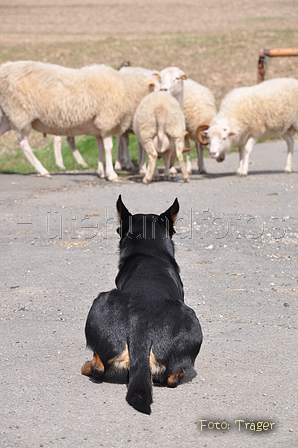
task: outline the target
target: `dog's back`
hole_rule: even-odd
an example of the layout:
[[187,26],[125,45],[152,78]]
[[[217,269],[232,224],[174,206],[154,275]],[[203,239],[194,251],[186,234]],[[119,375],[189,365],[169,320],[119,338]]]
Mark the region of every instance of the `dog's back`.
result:
[[[185,374],[185,369],[193,365],[202,343],[202,334],[200,325],[193,310],[184,304],[184,294],[178,266],[174,257],[174,246],[171,238],[174,232],[174,225],[179,207],[177,199],[166,212],[160,215],[131,215],[123,204],[120,196],[117,203],[117,207],[121,225],[118,231],[121,236],[119,270],[116,280],[117,289],[107,293],[103,293],[95,300],[87,318],[86,329],[87,344],[101,360],[103,367],[100,372],[106,371],[110,365],[121,362],[122,367],[129,369],[129,382],[126,400],[137,410],[149,414],[152,395],[151,374],[156,381],[165,382],[173,388]],[[98,371],[95,365],[100,363],[93,358],[94,369],[90,364],[90,374],[97,375]]]

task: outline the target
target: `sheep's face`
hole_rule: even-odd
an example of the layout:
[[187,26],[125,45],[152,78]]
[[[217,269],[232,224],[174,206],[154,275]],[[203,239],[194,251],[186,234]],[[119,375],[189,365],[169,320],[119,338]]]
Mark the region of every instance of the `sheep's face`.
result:
[[179,95],[184,92],[184,80],[188,79],[183,71],[176,67],[168,67],[160,72],[161,84],[160,90],[165,91],[169,93],[174,96]]
[[230,151],[232,145],[231,138],[236,134],[230,131],[229,127],[216,126],[212,126],[206,131],[202,131],[201,134],[205,136],[208,136],[209,140],[210,152],[210,156],[215,159],[219,162],[221,162],[225,159],[225,155]]

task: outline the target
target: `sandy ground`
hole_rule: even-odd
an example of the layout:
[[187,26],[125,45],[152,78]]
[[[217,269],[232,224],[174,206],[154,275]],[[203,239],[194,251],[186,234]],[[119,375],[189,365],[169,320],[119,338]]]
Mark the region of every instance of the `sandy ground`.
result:
[[[111,3],[103,0],[86,2],[72,1],[34,2],[30,0],[21,1],[1,2],[0,9],[0,63],[9,60],[34,59],[76,67],[93,63],[105,63],[116,68],[125,60],[129,60],[132,64],[157,69],[161,69],[170,65],[175,65],[184,69],[188,76],[208,87],[213,91],[218,104],[226,93],[234,87],[256,84],[257,79],[257,64],[259,49],[263,47],[297,47],[298,33],[298,8],[295,0],[284,1],[260,0],[249,1],[233,0],[190,1],[180,2],[172,0],[164,2],[139,0],[117,1]],[[298,58],[277,58],[269,62],[266,77],[289,76],[298,77]]]
[[[286,160],[285,142],[258,144],[251,156],[250,173],[245,180],[235,176],[238,160],[238,154],[230,154],[223,164],[206,159],[207,176],[194,174],[187,185],[181,181],[155,182],[147,186],[125,178],[116,184],[101,180],[91,174],[56,175],[50,180],[34,176],[0,175],[0,268],[1,272],[0,361],[1,376],[0,445],[4,447],[80,447],[84,446],[123,447],[157,446],[178,447],[297,447],[297,317],[298,171],[296,162],[292,175],[283,172]],[[80,375],[80,367],[92,354],[85,349],[84,326],[88,311],[98,292],[112,289],[117,272],[118,242],[115,203],[120,193],[131,212],[162,213],[177,196],[181,207],[175,238],[176,256],[184,283],[186,303],[194,309],[202,325],[204,341],[193,371],[188,372],[184,381],[174,390],[154,386],[154,400],[150,417],[133,410],[125,401],[126,385],[122,378],[97,384]],[[226,430],[201,430],[201,419],[229,426]],[[261,432],[252,431],[251,423],[260,421],[272,423],[272,429]],[[235,420],[243,420],[249,424],[240,423]]]
[[103,36],[107,33],[132,35],[137,34],[151,33],[159,35],[165,33],[195,32],[241,30],[251,31],[262,30],[269,27],[297,29],[297,11],[295,11],[296,1],[276,1],[268,0],[244,1],[240,0],[228,1],[211,0],[207,4],[204,0],[179,2],[174,0],[162,2],[156,0],[152,1],[118,1],[112,4],[106,1],[80,2],[67,1],[39,2],[23,1],[1,2],[1,37],[6,34],[47,35],[47,41],[63,39],[73,35],[76,40],[81,39],[82,35],[90,37]]

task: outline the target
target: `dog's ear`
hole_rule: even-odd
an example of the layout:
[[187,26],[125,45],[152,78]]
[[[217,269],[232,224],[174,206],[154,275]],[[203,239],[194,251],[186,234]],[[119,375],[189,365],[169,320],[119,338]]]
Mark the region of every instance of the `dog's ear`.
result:
[[179,210],[179,203],[177,198],[176,198],[172,205],[163,213],[160,216],[161,221],[162,221],[169,233],[170,237],[175,233],[174,227],[177,217]]
[[121,227],[117,228],[117,232],[120,236],[122,238],[129,230],[132,214],[130,213],[122,201],[121,195],[119,195],[116,205],[117,209],[118,217],[120,222],[120,226]]

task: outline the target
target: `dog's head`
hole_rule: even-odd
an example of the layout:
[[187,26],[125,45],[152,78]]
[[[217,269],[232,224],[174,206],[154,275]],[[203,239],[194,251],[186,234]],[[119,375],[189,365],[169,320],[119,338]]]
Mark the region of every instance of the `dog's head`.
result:
[[144,214],[140,214],[132,215],[128,210],[122,201],[121,195],[119,195],[116,206],[120,223],[117,232],[120,236],[122,241],[127,235],[131,239],[155,239],[156,236],[162,234],[164,238],[171,238],[175,232],[174,227],[179,210],[179,205],[177,197],[172,205],[163,213],[159,215],[151,214],[146,215]]

